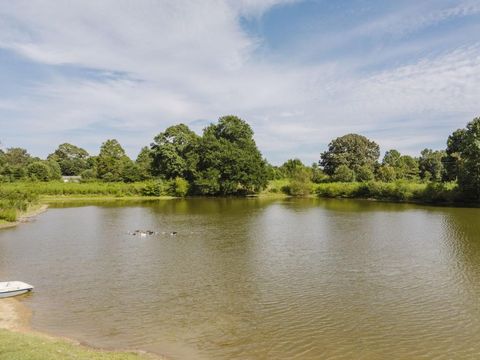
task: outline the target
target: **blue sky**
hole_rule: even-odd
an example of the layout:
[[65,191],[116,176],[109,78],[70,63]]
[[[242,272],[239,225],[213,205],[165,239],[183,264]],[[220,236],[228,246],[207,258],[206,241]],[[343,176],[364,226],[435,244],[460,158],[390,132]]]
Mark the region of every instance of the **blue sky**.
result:
[[331,139],[352,132],[364,134],[379,143],[383,151],[393,148],[416,155],[424,148],[444,148],[447,135],[480,114],[480,0],[401,1],[347,0],[342,1],[248,0],[134,0],[71,1],[39,0],[0,0],[0,138],[3,147],[22,146],[37,156],[47,156],[62,142],[72,142],[95,154],[104,140],[116,137],[132,157],[158,133],[170,125],[183,122],[199,133],[207,124],[226,114],[237,114],[252,125],[259,148],[272,163],[279,164],[288,158],[297,157],[308,163],[316,161]]

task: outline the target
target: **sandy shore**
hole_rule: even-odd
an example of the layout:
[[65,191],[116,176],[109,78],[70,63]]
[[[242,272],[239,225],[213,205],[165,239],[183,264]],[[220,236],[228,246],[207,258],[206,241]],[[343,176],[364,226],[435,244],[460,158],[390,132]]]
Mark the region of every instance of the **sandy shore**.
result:
[[15,299],[11,298],[7,298],[3,299],[0,299],[0,329],[13,330],[11,331],[23,332],[30,331],[29,322],[30,322],[31,312],[28,308],[21,303]]

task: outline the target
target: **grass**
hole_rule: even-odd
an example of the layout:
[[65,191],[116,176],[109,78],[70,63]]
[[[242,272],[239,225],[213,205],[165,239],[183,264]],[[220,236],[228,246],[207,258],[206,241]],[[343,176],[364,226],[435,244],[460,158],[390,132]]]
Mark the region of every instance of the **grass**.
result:
[[12,189],[2,186],[0,189],[0,220],[7,222],[15,222],[20,214],[27,212],[31,206],[38,203],[38,195],[32,193],[25,189],[20,188]]
[[4,330],[0,330],[0,360],[62,360],[66,359],[87,360],[140,360],[151,359],[154,357],[144,355],[126,352],[115,352],[101,351],[74,344],[65,340],[52,339],[37,335],[20,333]]
[[[459,191],[456,183],[421,183],[405,181],[399,181],[387,183],[385,182],[372,181],[368,182],[351,182],[345,183],[339,182],[321,183],[319,184],[307,183],[303,185],[311,190],[309,192],[315,196],[326,198],[349,198],[372,199],[390,201],[425,202],[426,203],[453,203],[462,201],[461,195]],[[289,179],[271,180],[266,189],[262,192],[262,196],[296,195],[291,191],[292,183]]]
[[349,183],[329,183],[315,184],[314,191],[319,197],[336,198],[358,198],[397,201],[413,201],[431,203],[450,203],[460,200],[460,195],[456,183],[419,183],[400,181],[389,183],[372,181],[361,183],[357,182]]

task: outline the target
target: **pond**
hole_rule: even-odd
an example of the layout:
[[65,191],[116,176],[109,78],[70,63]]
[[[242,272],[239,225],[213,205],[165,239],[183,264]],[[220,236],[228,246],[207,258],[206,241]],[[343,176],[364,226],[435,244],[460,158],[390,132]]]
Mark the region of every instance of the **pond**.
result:
[[[165,355],[173,359],[345,359],[479,358],[480,351],[480,209],[446,208],[347,200],[296,199],[273,200],[252,199],[200,199],[56,204],[32,222],[0,231],[0,273],[4,279],[24,281],[35,285],[35,292],[19,299],[33,311],[32,328],[72,338],[97,347],[141,349]],[[153,230],[156,234],[146,236],[130,235],[136,229]]]

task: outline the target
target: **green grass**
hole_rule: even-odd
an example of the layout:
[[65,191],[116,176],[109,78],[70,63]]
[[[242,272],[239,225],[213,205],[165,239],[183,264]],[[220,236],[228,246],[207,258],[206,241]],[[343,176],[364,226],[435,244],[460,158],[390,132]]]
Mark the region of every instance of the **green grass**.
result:
[[15,222],[19,214],[26,212],[30,207],[38,202],[38,195],[32,193],[25,189],[19,188],[14,189],[6,187],[3,184],[0,188],[0,220],[8,222]]
[[153,357],[139,354],[124,352],[113,352],[101,351],[74,344],[64,340],[52,339],[37,335],[12,332],[5,330],[0,330],[0,360],[63,360],[67,359],[84,360],[139,360],[152,359]]

